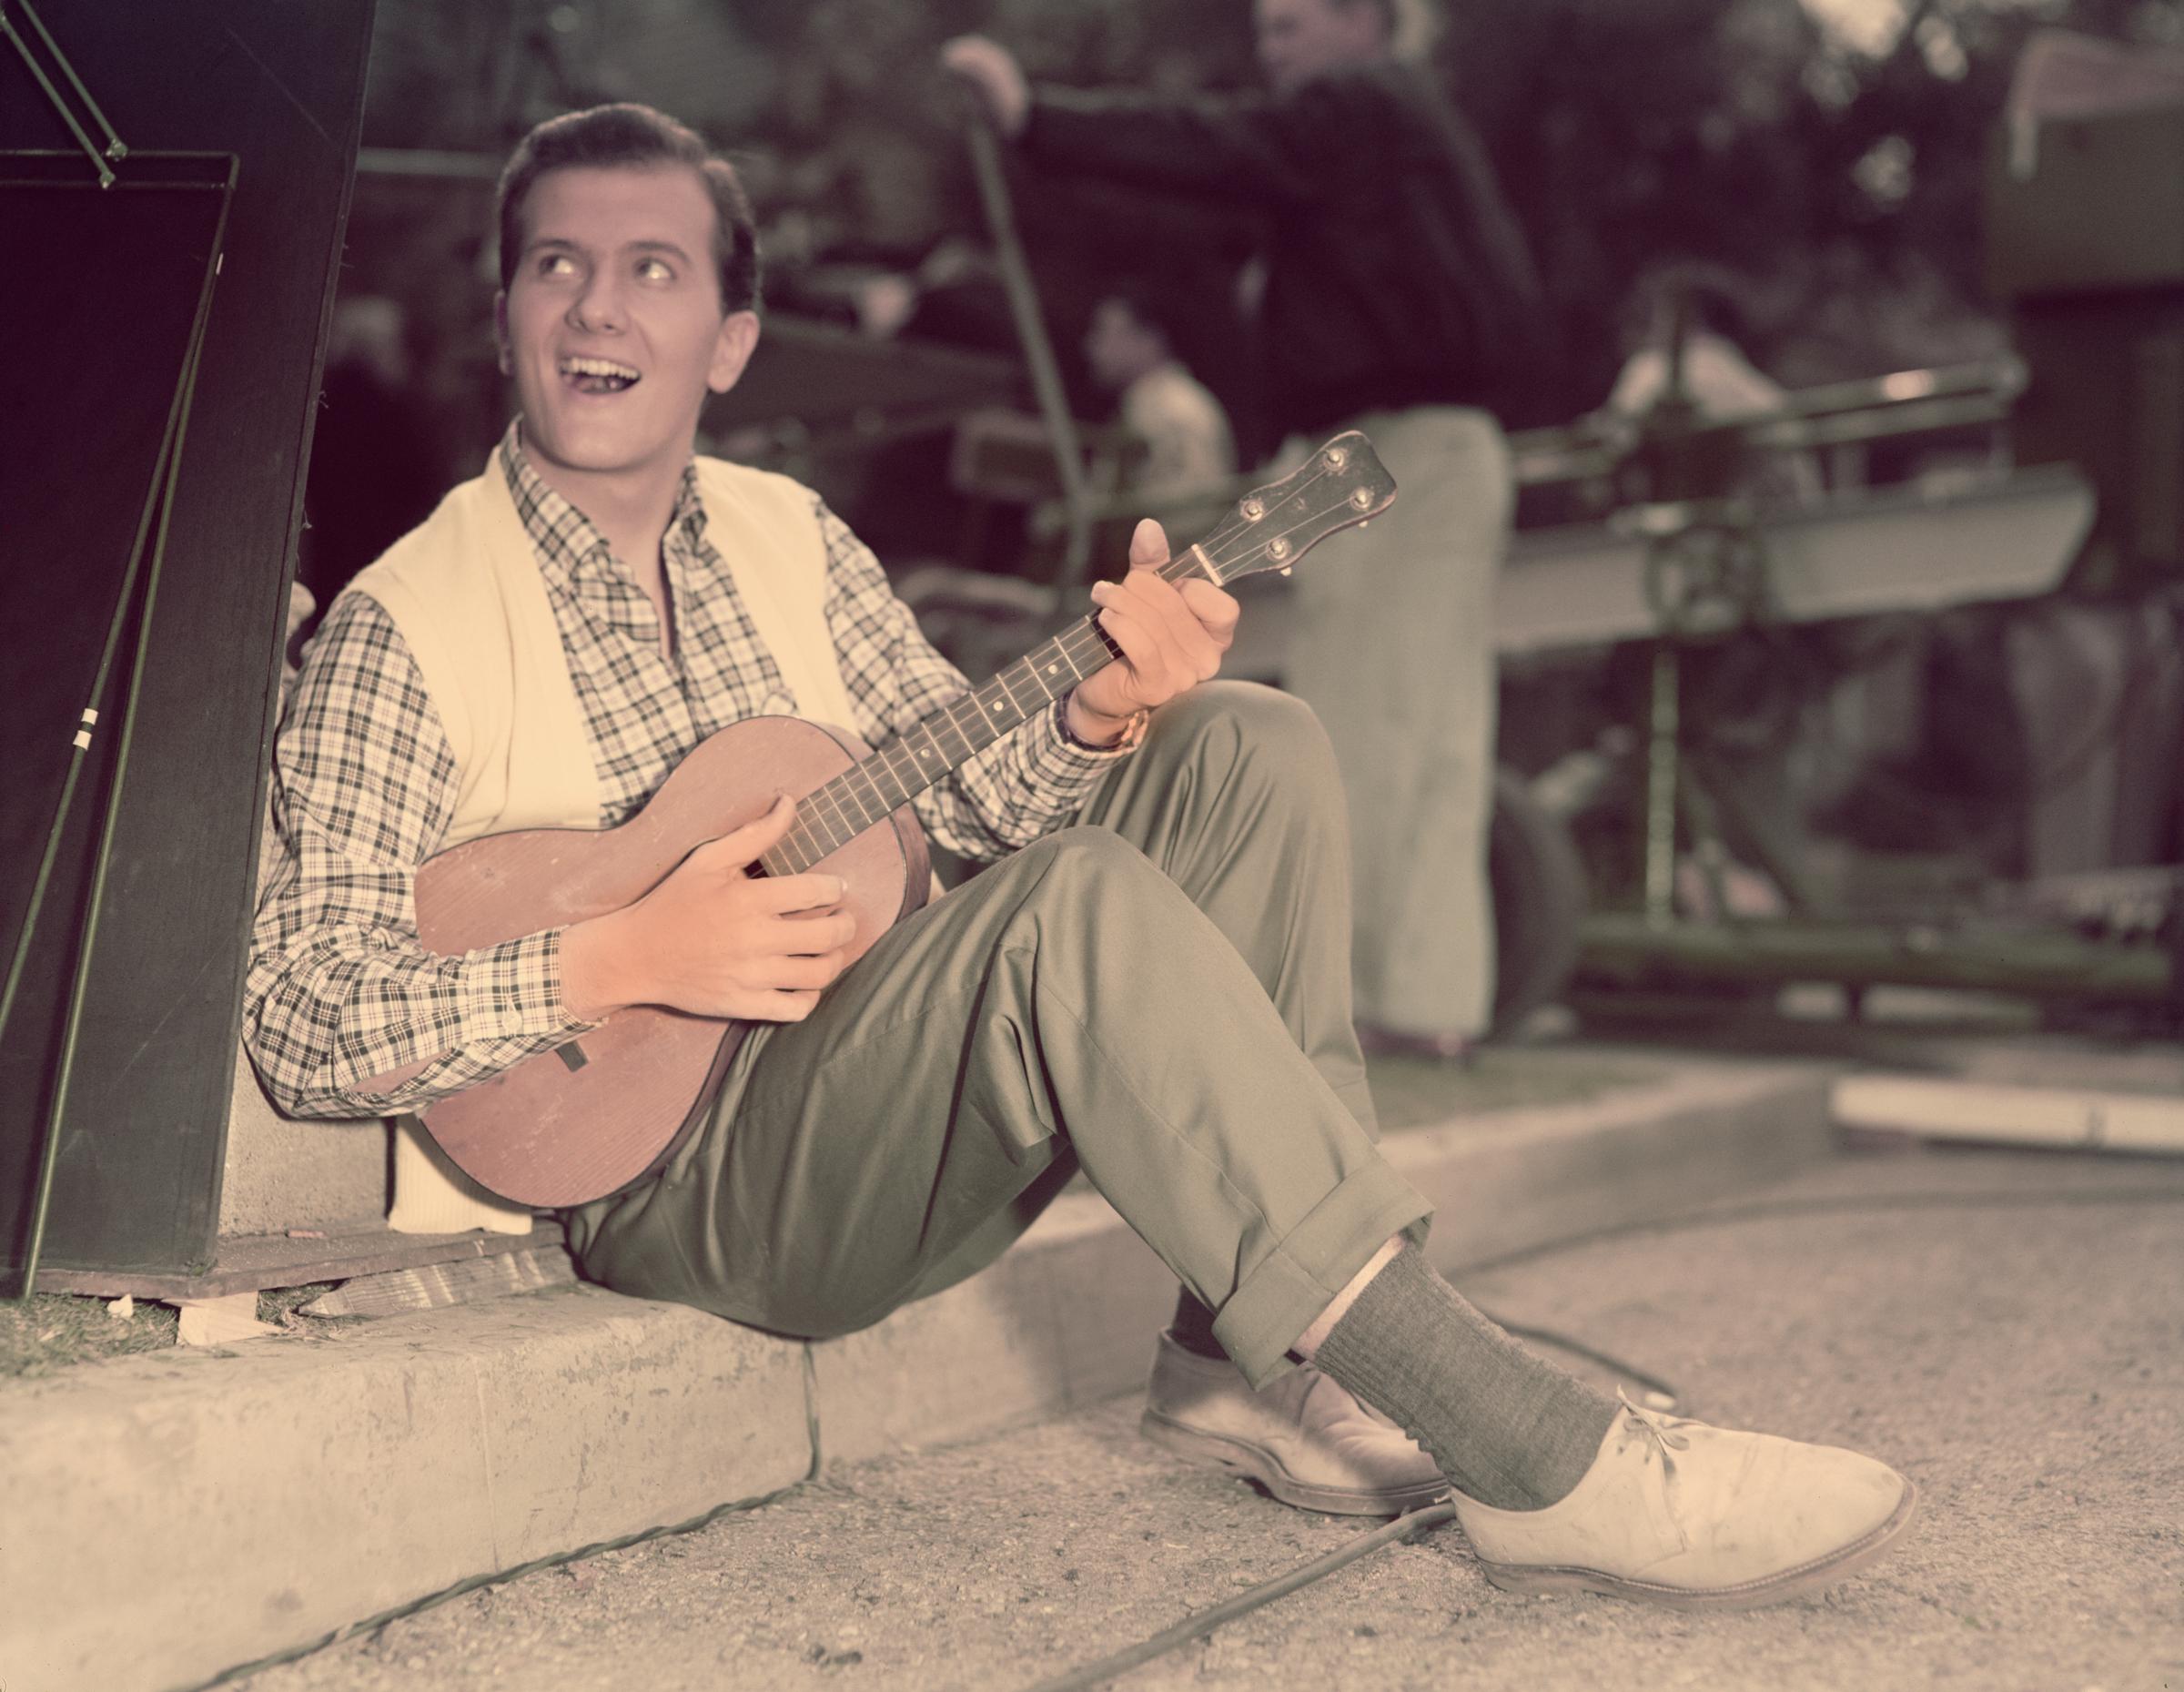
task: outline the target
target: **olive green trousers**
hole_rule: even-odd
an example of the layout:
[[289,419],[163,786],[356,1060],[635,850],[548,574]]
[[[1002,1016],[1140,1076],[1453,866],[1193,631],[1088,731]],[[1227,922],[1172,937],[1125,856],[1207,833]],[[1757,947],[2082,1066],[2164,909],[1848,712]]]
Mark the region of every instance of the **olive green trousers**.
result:
[[858,1330],[992,1263],[1079,1169],[1215,1316],[1215,1333],[1255,1385],[1282,1372],[1292,1342],[1390,1234],[1422,1236],[1431,1208],[1381,1158],[1350,1010],[1350,918],[1344,795],[1331,752],[1309,707],[1267,687],[1215,682],[1156,712],[1145,745],[1104,780],[1072,826],[1016,852],[896,926],[832,987],[805,1021],[761,1027],[743,1046],[708,1121],[651,1182],[571,1213],[571,1243],[587,1273],[608,1285],[797,1337],[824,1338]]

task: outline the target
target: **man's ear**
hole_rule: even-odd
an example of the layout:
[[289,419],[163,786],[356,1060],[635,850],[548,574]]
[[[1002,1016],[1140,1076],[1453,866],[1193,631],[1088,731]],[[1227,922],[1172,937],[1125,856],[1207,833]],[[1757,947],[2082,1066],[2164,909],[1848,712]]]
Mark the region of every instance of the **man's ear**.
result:
[[504,377],[512,375],[511,342],[508,320],[508,298],[505,289],[496,291],[493,308],[493,316],[498,367]]
[[760,320],[755,313],[747,309],[727,313],[717,335],[708,370],[708,386],[714,393],[726,393],[736,384],[756,347],[760,333]]

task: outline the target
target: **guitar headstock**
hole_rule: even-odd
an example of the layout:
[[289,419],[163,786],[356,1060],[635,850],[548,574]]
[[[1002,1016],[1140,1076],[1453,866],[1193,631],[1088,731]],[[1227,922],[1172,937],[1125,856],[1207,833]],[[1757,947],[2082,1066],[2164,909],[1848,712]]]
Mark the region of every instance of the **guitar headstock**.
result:
[[1269,570],[1286,573],[1307,551],[1330,535],[1367,520],[1388,508],[1396,496],[1396,485],[1365,434],[1353,429],[1331,438],[1286,478],[1253,490],[1197,545],[1206,565],[1222,584]]

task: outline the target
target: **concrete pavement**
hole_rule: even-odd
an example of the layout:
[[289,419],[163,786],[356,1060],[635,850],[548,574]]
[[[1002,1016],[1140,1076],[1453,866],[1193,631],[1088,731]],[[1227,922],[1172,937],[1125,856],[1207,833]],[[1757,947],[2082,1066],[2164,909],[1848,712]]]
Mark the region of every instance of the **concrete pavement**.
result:
[[[1155,1258],[1094,1194],[1067,1194],[1003,1262],[971,1283],[847,1340],[808,1347],[593,1289],[515,1297],[205,1352],[177,1351],[113,1360],[0,1387],[0,1687],[11,1692],[163,1692],[303,1644],[460,1584],[775,1492],[809,1474],[815,1449],[833,1464],[974,1439],[1103,1402],[1139,1383],[1174,1285]],[[1828,1065],[1630,1055],[1583,1068],[1560,1104],[1512,1104],[1431,1120],[1434,1087],[1388,1070],[1390,1159],[1440,1205],[1434,1252],[1444,1268],[1670,1213],[1822,1157]]]
[[[1828,1160],[1681,1227],[1623,1229],[1591,1241],[1536,1251],[1466,1279],[1478,1302],[1509,1319],[1555,1328],[1673,1379],[1700,1417],[1857,1445],[1896,1464],[1922,1485],[1922,1516],[1893,1558],[1824,1595],[1747,1615],[1692,1617],[1589,1596],[1519,1600],[1488,1586],[1454,1529],[1374,1555],[1118,1681],[1128,1688],[1464,1688],[1466,1692],[1560,1692],[1606,1686],[1818,1692],[1977,1687],[1983,1692],[2155,1692],[2184,1682],[2184,1166],[2058,1153],[1897,1152]],[[1347,1541],[1361,1525],[1288,1511],[1236,1482],[1178,1465],[1137,1436],[1132,1394],[1047,1423],[956,1448],[840,1466],[767,1508],[471,1596],[252,1679],[250,1692],[385,1692],[549,1684],[559,1692],[975,1688],[1006,1692],[1087,1663]]]

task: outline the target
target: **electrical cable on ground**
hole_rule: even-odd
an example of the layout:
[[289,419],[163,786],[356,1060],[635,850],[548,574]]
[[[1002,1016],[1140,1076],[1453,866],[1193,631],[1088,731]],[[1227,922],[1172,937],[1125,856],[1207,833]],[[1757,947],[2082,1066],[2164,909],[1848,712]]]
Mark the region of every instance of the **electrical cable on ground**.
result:
[[1098,1685],[1329,1575],[1385,1545],[1407,1541],[1456,1518],[1455,1504],[1444,1501],[1399,1517],[1335,1550],[1225,1602],[1198,1613],[1161,1633],[1092,1664],[1036,1684],[1027,1692],[1077,1692]]

